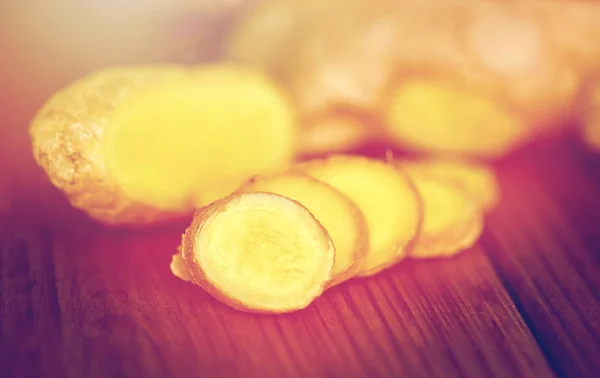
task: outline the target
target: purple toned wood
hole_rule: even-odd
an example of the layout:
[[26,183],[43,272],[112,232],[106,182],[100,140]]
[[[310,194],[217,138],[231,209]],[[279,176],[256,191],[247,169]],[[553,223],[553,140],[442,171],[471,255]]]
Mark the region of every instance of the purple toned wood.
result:
[[[330,377],[397,377],[550,377],[557,373],[568,376],[578,373],[584,376],[594,366],[597,346],[594,340],[598,318],[596,265],[589,258],[589,240],[582,244],[577,231],[569,231],[566,237],[559,231],[581,220],[561,215],[562,198],[559,190],[539,196],[541,188],[521,179],[540,171],[540,161],[526,157],[508,162],[500,169],[506,196],[499,210],[490,217],[484,243],[452,259],[405,262],[375,277],[351,281],[330,290],[304,311],[278,316],[260,316],[237,312],[212,299],[200,289],[177,279],[169,273],[169,261],[185,224],[145,231],[105,230],[69,208],[55,191],[27,192],[30,198],[12,201],[11,217],[2,224],[0,307],[2,339],[1,368],[11,377],[242,377]],[[578,243],[577,253],[589,260],[576,273],[568,262],[563,243]],[[539,216],[551,211],[552,217]]]

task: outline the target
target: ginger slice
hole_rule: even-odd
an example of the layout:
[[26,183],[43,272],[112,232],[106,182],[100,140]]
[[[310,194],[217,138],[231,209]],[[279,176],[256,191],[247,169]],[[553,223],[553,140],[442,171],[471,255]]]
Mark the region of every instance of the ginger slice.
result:
[[358,208],[349,198],[333,187],[323,182],[299,173],[286,173],[286,174],[267,177],[257,177],[242,187],[239,191],[246,192],[268,192],[278,194],[297,201],[306,207],[328,232],[333,242],[336,252],[330,287],[354,276],[362,267],[368,246],[368,237],[365,218]]
[[298,169],[317,179],[328,183],[350,198],[364,214],[369,235],[369,246],[364,265],[357,275],[366,276],[375,274],[397,262],[405,256],[408,245],[417,234],[421,220],[421,204],[418,196],[409,178],[392,165],[382,161],[364,157],[345,155],[338,155],[325,159],[308,161],[297,165]]
[[395,142],[401,145],[424,151],[470,155],[494,158],[499,157],[516,147],[529,134],[529,130],[522,120],[492,100],[450,86],[442,82],[428,79],[411,79],[401,84],[393,95],[386,113],[386,129]]
[[360,147],[377,138],[377,130],[356,117],[341,115],[331,114],[310,123],[302,128],[299,151],[303,156],[315,156],[330,153],[339,153],[346,152]]
[[410,252],[410,257],[425,258],[448,257],[456,254],[474,245],[483,231],[483,213],[477,202],[471,199],[467,193],[450,181],[409,169],[410,175],[422,199],[424,207],[423,223],[419,234]]
[[202,287],[217,299],[237,309],[253,312],[278,313],[295,311],[306,307],[321,294],[331,278],[335,251],[332,241],[324,228],[305,207],[293,200],[276,194],[275,193],[238,193],[222,199],[199,211],[184,236],[180,250],[190,273],[192,282]]
[[293,110],[273,82],[257,71],[234,65],[221,64],[201,66],[185,77],[166,81],[134,96],[117,109],[107,129],[103,152],[108,170],[120,186],[129,196],[157,208],[185,211],[208,204],[231,193],[244,181],[256,174],[280,171],[294,159],[297,129]]
[[410,161],[403,162],[402,166],[410,172],[427,174],[429,176],[434,176],[451,181],[469,193],[469,195],[476,199],[483,209],[487,211],[492,210],[498,203],[500,196],[500,190],[498,181],[494,170],[491,166],[465,159],[457,159],[428,157]]

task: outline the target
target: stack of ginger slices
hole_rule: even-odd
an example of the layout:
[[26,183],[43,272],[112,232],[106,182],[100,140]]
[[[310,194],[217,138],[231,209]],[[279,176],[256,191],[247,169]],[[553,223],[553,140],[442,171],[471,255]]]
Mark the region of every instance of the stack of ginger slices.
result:
[[430,157],[419,160],[377,159],[351,155],[337,155],[298,162],[296,157],[299,129],[294,110],[276,84],[261,72],[241,66],[216,64],[199,67],[164,66],[115,68],[90,75],[55,94],[36,115],[30,127],[34,157],[56,187],[63,191],[73,206],[83,210],[93,218],[110,225],[142,226],[181,216],[198,209],[171,267],[175,274],[198,285],[227,304],[248,311],[279,313],[302,309],[329,288],[351,278],[374,275],[408,257],[423,258],[451,256],[473,245],[482,231],[484,213],[494,207],[499,197],[494,173],[488,167],[464,160],[450,160]]
[[232,194],[197,211],[190,227],[186,230],[178,253],[173,257],[171,268],[175,275],[200,286],[222,302],[243,311],[271,313],[291,312],[305,308],[325,290],[351,278],[374,275],[408,257],[431,258],[452,256],[474,245],[482,232],[484,214],[495,206],[499,198],[497,181],[491,168],[470,161],[427,158],[416,160],[387,159],[383,160],[353,155],[334,155],[329,157],[299,162],[286,171],[275,174],[253,177]]

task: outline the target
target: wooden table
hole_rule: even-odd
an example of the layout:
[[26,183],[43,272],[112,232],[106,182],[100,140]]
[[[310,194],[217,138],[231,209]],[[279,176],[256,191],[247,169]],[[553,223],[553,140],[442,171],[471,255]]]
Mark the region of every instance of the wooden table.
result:
[[303,312],[277,316],[251,315],[233,310],[216,301],[196,287],[171,276],[168,265],[185,223],[146,231],[107,230],[70,208],[60,194],[44,185],[41,177],[34,186],[20,187],[19,179],[10,180],[13,189],[0,204],[0,377],[135,377],[462,377],[600,377],[600,175],[600,157],[585,153],[575,139],[565,141],[545,141],[518,153],[499,165],[503,194],[502,204],[488,218],[486,231],[478,246],[452,259],[405,262],[375,277],[352,281],[330,290]]

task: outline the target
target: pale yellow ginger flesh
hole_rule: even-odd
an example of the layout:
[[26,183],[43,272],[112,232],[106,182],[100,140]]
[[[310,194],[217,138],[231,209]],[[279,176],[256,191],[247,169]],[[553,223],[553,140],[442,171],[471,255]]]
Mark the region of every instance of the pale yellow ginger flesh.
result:
[[312,160],[298,165],[299,169],[311,176],[333,186],[343,193],[355,203],[365,216],[369,237],[369,246],[364,265],[357,276],[366,276],[375,274],[397,262],[405,256],[409,244],[417,234],[421,218],[421,203],[410,180],[392,165],[382,161],[364,157],[339,155],[321,160]]
[[[288,90],[301,114],[315,116],[338,106],[348,106],[378,113],[391,80],[396,77],[420,77],[442,78],[450,83],[468,87],[470,92],[482,96],[492,94],[496,102],[516,110],[521,121],[528,123],[535,134],[559,131],[557,119],[568,115],[580,87],[600,57],[599,28],[600,7],[592,2],[554,1],[550,0],[507,2],[484,0],[433,1],[293,0],[262,0],[252,4],[246,9],[228,36],[223,50],[228,59],[256,65],[277,77]],[[493,149],[503,150],[503,141]]]
[[131,198],[123,192],[106,168],[104,158],[103,143],[106,129],[111,123],[114,112],[136,93],[163,81],[186,76],[186,71],[183,67],[175,65],[140,65],[108,68],[91,73],[53,94],[39,110],[30,125],[33,155],[52,183],[63,192],[73,206],[85,212],[91,217],[101,222],[112,225],[140,226],[165,221],[181,214],[173,214],[153,208]]
[[416,160],[403,162],[403,167],[411,172],[420,173],[430,176],[440,177],[446,181],[451,181],[464,190],[474,199],[487,211],[492,210],[498,203],[500,196],[500,187],[493,167],[480,163],[464,159],[455,159],[445,158],[427,157]]
[[529,134],[529,129],[520,118],[501,106],[496,100],[490,99],[455,88],[441,81],[421,79],[411,79],[403,83],[393,92],[385,115],[387,132],[398,145],[430,152],[449,153],[478,156],[489,158],[499,157],[518,146]]
[[296,200],[307,208],[324,227],[330,235],[336,251],[331,286],[339,283],[355,275],[362,267],[368,246],[368,237],[365,219],[356,205],[342,193],[333,187],[323,182],[299,173],[287,173],[268,177],[257,177],[240,189],[244,192],[268,192],[278,194]]
[[270,193],[239,193],[216,202],[198,213],[191,227],[187,230],[181,249],[193,282],[201,286],[218,299],[240,310],[275,313],[298,310],[306,307],[321,294],[331,278],[335,252],[333,244],[325,229],[306,208],[297,202],[282,196]]
[[483,213],[476,201],[471,198],[469,194],[450,181],[412,171],[410,175],[422,199],[424,207],[423,223],[419,235],[410,252],[411,257],[422,258],[434,258],[454,255],[475,244],[483,230]]
[[278,89],[267,77],[255,71],[232,65],[207,65],[190,72],[187,76],[165,81],[133,96],[116,110],[106,130],[104,153],[107,168],[119,185],[130,197],[157,208],[184,211],[206,205],[233,192],[244,181],[257,173],[268,173],[284,169],[293,159],[298,138],[294,114],[290,106]]

